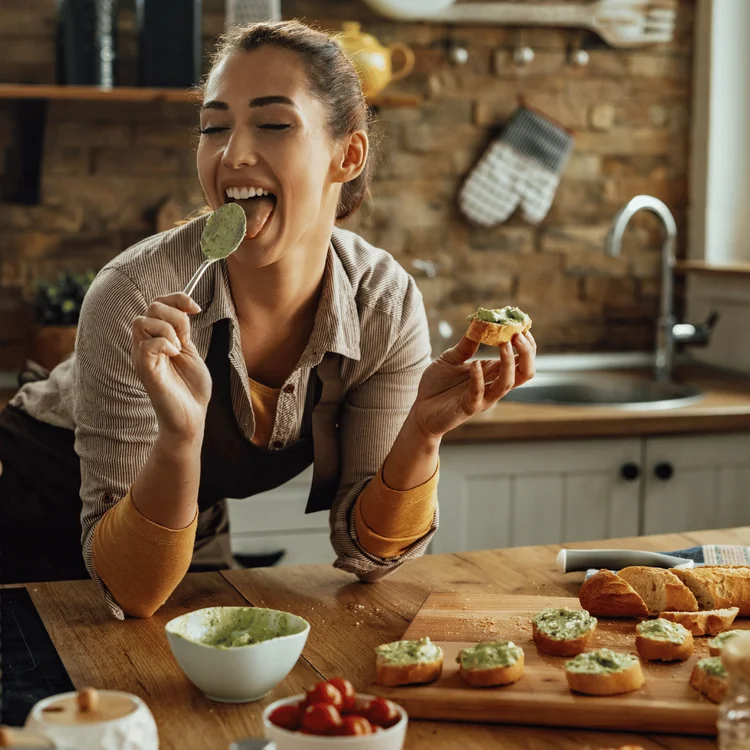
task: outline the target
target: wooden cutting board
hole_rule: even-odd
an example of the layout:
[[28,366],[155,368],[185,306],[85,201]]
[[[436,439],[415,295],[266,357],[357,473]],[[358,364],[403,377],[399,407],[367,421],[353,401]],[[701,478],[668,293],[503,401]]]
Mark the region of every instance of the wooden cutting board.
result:
[[[695,638],[695,653],[688,661],[674,664],[643,663],[646,684],[640,690],[618,696],[597,697],[573,694],[568,690],[563,668],[565,658],[545,655],[538,652],[532,640],[531,617],[544,607],[581,608],[576,598],[503,595],[478,590],[438,593],[429,596],[404,635],[403,639],[416,639],[428,636],[445,651],[443,674],[438,681],[429,685],[392,688],[374,685],[372,692],[389,698],[402,705],[413,718],[476,722],[539,725],[710,735],[716,735],[717,707],[691,688],[688,681],[694,663],[708,654],[707,638]],[[484,640],[511,639],[525,651],[525,672],[520,681],[510,686],[478,689],[466,686],[459,674],[455,659],[460,649]],[[635,652],[635,620],[618,620],[599,618],[595,646]],[[734,627],[750,629],[750,619],[736,620]]]

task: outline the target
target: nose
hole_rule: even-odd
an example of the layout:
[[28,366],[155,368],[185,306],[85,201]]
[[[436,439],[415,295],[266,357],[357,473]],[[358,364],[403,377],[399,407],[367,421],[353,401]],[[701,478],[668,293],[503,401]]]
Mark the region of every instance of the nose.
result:
[[252,136],[243,129],[238,128],[233,131],[227,142],[222,157],[223,164],[229,168],[234,169],[238,169],[247,166],[255,166],[258,162],[258,158]]

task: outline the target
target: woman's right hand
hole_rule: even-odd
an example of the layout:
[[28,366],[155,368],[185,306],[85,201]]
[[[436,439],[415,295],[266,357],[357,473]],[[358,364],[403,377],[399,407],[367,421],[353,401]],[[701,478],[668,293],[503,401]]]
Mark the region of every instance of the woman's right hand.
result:
[[190,440],[202,435],[212,386],[211,377],[207,367],[190,338],[190,324],[188,315],[200,312],[200,307],[188,296],[180,292],[154,299],[144,314],[136,318],[132,327],[133,340],[132,357],[136,371],[148,394],[156,413],[161,430],[181,440]]

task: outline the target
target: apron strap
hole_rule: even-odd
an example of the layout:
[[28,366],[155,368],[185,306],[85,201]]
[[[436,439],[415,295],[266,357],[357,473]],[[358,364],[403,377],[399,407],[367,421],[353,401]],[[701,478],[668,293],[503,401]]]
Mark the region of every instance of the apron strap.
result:
[[331,509],[338,489],[340,477],[340,451],[337,433],[339,413],[344,394],[341,376],[341,356],[327,352],[316,369],[322,385],[321,398],[312,413],[312,430],[314,450],[314,463],[312,483],[305,514]]

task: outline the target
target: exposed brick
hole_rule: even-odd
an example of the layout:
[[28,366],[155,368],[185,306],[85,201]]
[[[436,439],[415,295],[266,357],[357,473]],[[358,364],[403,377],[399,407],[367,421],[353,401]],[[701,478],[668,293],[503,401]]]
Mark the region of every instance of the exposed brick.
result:
[[65,147],[63,148],[48,148],[45,153],[44,158],[44,168],[48,174],[62,174],[67,175],[72,174],[83,175],[88,174],[91,168],[91,153],[88,148],[76,147]]
[[506,252],[525,254],[533,253],[535,249],[535,231],[529,227],[515,227],[501,224],[490,228],[472,227],[469,232],[469,242],[472,248],[485,251]]
[[46,134],[47,142],[47,148],[94,147],[130,148],[132,145],[131,128],[129,123],[125,122],[101,120],[95,121],[53,120],[48,125]]
[[[94,172],[108,175],[123,175],[134,174],[138,175],[159,174],[176,174],[181,171],[182,164],[180,155],[177,151],[170,149],[144,148],[136,148],[131,150],[115,149],[98,149],[94,151],[93,158]],[[192,166],[195,170],[194,158]]]
[[0,204],[0,229],[30,229],[37,231],[41,229],[62,232],[76,232],[83,226],[83,212],[80,205],[74,204],[65,207],[50,205],[30,206],[15,204]]

